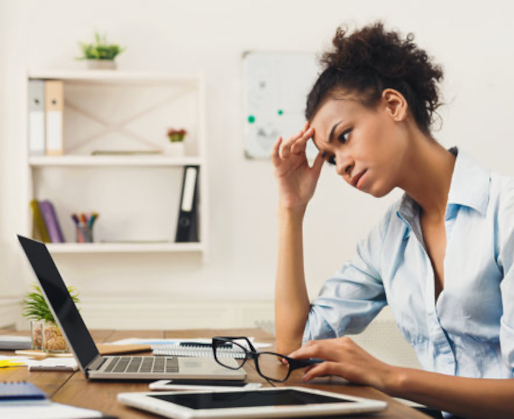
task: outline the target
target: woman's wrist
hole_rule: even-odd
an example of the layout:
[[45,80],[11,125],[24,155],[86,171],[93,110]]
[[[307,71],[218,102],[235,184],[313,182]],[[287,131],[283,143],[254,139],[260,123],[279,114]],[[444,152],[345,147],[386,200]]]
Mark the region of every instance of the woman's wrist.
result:
[[292,206],[280,203],[279,202],[278,211],[278,216],[281,217],[288,217],[303,219],[306,209],[307,205],[296,205]]
[[401,397],[404,391],[405,386],[408,379],[408,369],[394,366],[390,366],[385,373],[382,378],[381,382],[379,386],[377,386],[379,390],[391,396],[397,397]]

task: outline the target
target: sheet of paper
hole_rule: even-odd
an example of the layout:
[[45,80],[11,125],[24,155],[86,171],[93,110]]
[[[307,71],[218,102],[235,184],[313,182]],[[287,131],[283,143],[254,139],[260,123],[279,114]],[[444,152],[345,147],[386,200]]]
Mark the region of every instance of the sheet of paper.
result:
[[13,404],[6,405],[0,404],[0,417],[14,419],[32,419],[36,418],[41,419],[82,419],[102,417],[102,413],[94,410],[79,408],[63,404],[48,402],[31,402],[23,404],[11,405]]

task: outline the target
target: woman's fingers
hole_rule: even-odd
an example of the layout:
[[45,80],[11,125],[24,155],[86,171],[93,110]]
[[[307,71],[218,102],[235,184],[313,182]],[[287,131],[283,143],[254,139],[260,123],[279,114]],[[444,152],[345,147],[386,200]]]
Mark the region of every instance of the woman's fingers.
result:
[[308,341],[304,346],[290,354],[289,357],[294,358],[304,359],[309,358],[314,358],[327,359],[328,354],[326,349],[326,345],[322,343],[324,341]]
[[308,128],[304,133],[302,137],[296,141],[295,141],[291,147],[291,154],[299,154],[305,152],[306,148],[306,145],[308,141],[312,137],[314,133],[314,129],[312,128]]
[[325,161],[325,159],[323,157],[321,152],[318,152],[317,156],[316,157],[312,166],[312,168],[316,173],[319,177],[319,175],[323,166],[323,164]]
[[317,377],[329,375],[335,375],[334,368],[335,364],[331,362],[323,362],[325,363],[318,364],[314,366],[306,372],[302,378],[303,381],[309,381]]
[[304,132],[302,129],[301,131],[289,138],[284,142],[282,144],[280,148],[280,157],[283,158],[287,157],[290,153],[290,149],[293,143],[303,136]]
[[280,146],[282,142],[282,138],[280,135],[272,147],[271,154],[272,163],[277,166],[280,162],[280,158],[279,154]]
[[302,130],[297,134],[291,137],[286,141],[282,145],[280,151],[280,157],[283,158],[287,157],[295,151],[291,148],[297,143],[298,143],[300,147],[305,145],[306,141],[313,135],[314,129],[310,128],[306,131]]

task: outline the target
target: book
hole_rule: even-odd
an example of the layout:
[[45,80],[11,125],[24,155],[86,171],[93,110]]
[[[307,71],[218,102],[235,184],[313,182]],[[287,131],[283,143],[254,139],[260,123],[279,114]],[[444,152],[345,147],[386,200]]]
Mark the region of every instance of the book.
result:
[[46,116],[45,120],[46,134],[46,155],[64,155],[63,134],[63,122],[64,100],[64,86],[62,80],[47,80],[45,83],[45,112]]
[[51,243],[50,239],[43,216],[41,212],[38,200],[34,199],[30,201],[30,206],[32,211],[33,221],[33,228],[32,235],[34,239],[39,240],[45,243]]
[[28,137],[29,155],[45,155],[45,113],[44,90],[44,80],[30,80],[28,88]]
[[9,350],[26,349],[30,349],[32,345],[31,338],[24,336],[4,335],[0,335],[0,350]]
[[0,382],[0,414],[2,418],[19,419],[47,418],[58,419],[87,419],[104,417],[101,412],[52,402],[45,393],[32,383],[23,381],[21,382]]
[[0,404],[5,401],[22,400],[44,400],[47,398],[46,394],[33,384],[28,382],[0,382]]
[[185,166],[182,187],[178,219],[177,224],[175,242],[199,242],[198,231],[197,196],[199,170],[199,166]]
[[65,243],[64,237],[53,205],[49,200],[44,200],[38,203],[42,214],[49,237],[52,243]]

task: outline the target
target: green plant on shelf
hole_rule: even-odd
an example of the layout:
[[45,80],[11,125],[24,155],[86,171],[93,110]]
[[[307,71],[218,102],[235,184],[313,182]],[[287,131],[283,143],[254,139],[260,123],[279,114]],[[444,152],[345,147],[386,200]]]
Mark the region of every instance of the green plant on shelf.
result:
[[167,133],[168,139],[169,137],[170,142],[175,143],[182,142],[184,139],[187,133],[187,131],[183,129],[177,130],[173,129],[169,129]]
[[78,60],[99,60],[114,61],[115,57],[120,54],[126,50],[126,48],[120,48],[120,46],[116,44],[108,44],[105,34],[103,37],[97,32],[95,32],[95,43],[79,43],[82,49],[83,55],[82,57],[77,57]]

